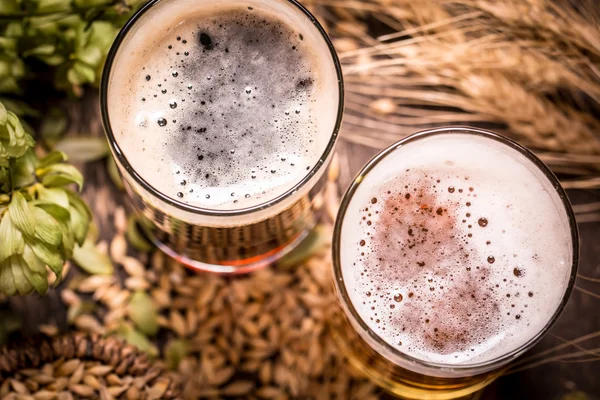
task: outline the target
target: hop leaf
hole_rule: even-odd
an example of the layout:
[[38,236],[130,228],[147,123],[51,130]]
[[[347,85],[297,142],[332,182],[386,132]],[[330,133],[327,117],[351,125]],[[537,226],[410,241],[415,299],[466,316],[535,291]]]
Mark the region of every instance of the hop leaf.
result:
[[42,209],[32,206],[29,207],[32,212],[32,218],[35,222],[35,230],[34,237],[44,243],[51,246],[61,246],[62,242],[62,236],[59,224],[52,216]]
[[38,258],[30,247],[26,245],[23,255],[23,259],[26,264],[26,268],[23,268],[24,275],[38,293],[45,293],[48,288],[48,280],[45,265],[42,260]]
[[[0,0],[0,15],[8,17],[0,22],[0,93],[21,93],[21,83],[27,79],[42,76],[54,76],[55,87],[78,95],[82,93],[81,86],[87,84],[97,86],[100,79],[102,66],[117,32],[133,11],[146,0],[115,1],[111,0]],[[42,63],[31,63],[32,58]]]
[[67,157],[63,152],[59,151],[53,150],[44,157],[37,163],[37,167],[40,168],[45,168],[55,164],[58,163],[67,161]]
[[85,271],[91,274],[100,275],[112,275],[114,268],[110,259],[106,254],[102,253],[94,246],[97,239],[97,229],[94,224],[90,224],[85,240],[82,246],[74,246],[73,256],[73,260]]
[[51,187],[58,187],[67,185],[73,183],[77,184],[80,191],[83,184],[83,177],[77,168],[69,164],[60,164],[54,164],[44,168],[39,168],[36,170],[36,174],[44,186]]
[[135,346],[141,351],[145,352],[151,357],[156,357],[158,354],[158,350],[154,344],[148,339],[148,337],[139,331],[127,324],[123,323],[116,331],[116,334],[124,339],[126,342]]
[[70,220],[71,228],[78,245],[82,246],[85,240],[88,231],[91,218],[91,212],[86,204],[71,191],[67,190],[66,192],[69,200],[70,212]]
[[72,162],[91,162],[106,157],[110,152],[106,139],[100,137],[80,136],[78,137],[70,137],[62,139],[55,145],[55,149],[62,151],[67,155]]
[[17,1],[15,0],[8,0],[6,1],[0,2],[0,14],[4,14],[15,13],[19,11],[19,6]]
[[26,200],[19,192],[15,192],[12,197],[12,200],[8,208],[8,212],[14,226],[26,236],[33,237],[35,233],[36,222],[29,208]]
[[25,77],[25,65],[23,61],[15,55],[10,55],[10,48],[14,46],[14,41],[9,39],[2,41],[5,46],[0,46],[0,92],[11,93],[20,93],[21,91],[19,84],[19,81]]
[[35,11],[47,13],[53,12],[68,11],[72,8],[72,0],[25,0],[27,1],[20,0],[16,0],[18,4],[21,3],[24,8],[31,12]]
[[13,255],[18,255],[23,254],[25,243],[21,231],[13,224],[9,208],[0,221],[0,237],[3,243],[0,247],[0,262],[4,261]]
[[32,137],[26,132],[18,118],[14,113],[7,110],[4,105],[0,101],[0,157],[19,157],[26,153],[28,148],[32,147],[35,143]]
[[169,342],[165,347],[165,356],[167,367],[172,370],[176,370],[181,361],[187,356],[189,346],[187,342],[183,340],[179,339],[174,339]]
[[74,61],[66,73],[67,80],[71,85],[78,86],[86,84],[97,85],[101,75],[103,65],[113,40],[118,30],[113,24],[105,21],[94,21],[91,25],[78,27],[75,37],[74,46],[74,51],[71,57]]
[[67,129],[68,123],[67,115],[58,107],[54,107],[47,111],[42,119],[39,129],[39,133],[44,140],[51,145],[59,139],[61,135],[63,135]]
[[69,206],[69,198],[65,189],[59,188],[47,188],[42,185],[38,185],[37,188],[38,199],[46,202],[53,203],[58,206],[64,208],[62,209],[68,210]]
[[18,189],[35,183],[35,175],[34,177],[35,166],[37,163],[37,158],[32,148],[29,148],[21,157],[17,158],[12,169],[12,187]]
[[53,217],[59,224],[61,232],[63,248],[63,252],[66,259],[72,258],[73,250],[75,246],[75,240],[74,235],[70,227],[70,213],[68,208],[65,208],[55,203],[49,202],[45,202],[35,201],[35,206],[45,211]]
[[128,307],[129,316],[134,323],[138,330],[147,335],[154,336],[158,330],[158,314],[151,298],[145,291],[138,291],[133,294],[129,302]]

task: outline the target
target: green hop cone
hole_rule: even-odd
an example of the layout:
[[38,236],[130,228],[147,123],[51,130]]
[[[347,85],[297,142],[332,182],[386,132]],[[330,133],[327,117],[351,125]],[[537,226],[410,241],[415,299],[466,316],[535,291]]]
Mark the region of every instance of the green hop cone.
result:
[[62,270],[61,243],[61,233],[57,223],[49,214],[29,203],[21,193],[15,192],[6,212],[0,222],[0,236],[3,240],[3,245],[0,249],[0,292],[10,295],[31,293],[34,289],[41,293],[46,293],[48,286],[46,271],[46,265],[59,276]]
[[[14,113],[7,110],[4,105],[0,101],[0,159],[6,160],[9,156],[14,158],[23,156],[28,148],[32,147],[35,143],[30,134],[26,132],[22,124],[19,119]],[[0,160],[0,166],[4,162]]]
[[91,216],[87,206],[70,190],[63,188],[46,188],[37,183],[34,189],[37,193],[37,199],[28,201],[21,192],[14,192],[10,202],[0,221],[0,234],[3,244],[0,248],[0,292],[8,295],[27,294],[36,291],[43,294],[48,290],[48,283],[46,266],[60,279],[66,259],[71,257],[75,246],[83,245]]
[[27,294],[36,291],[43,294],[48,288],[46,266],[60,279],[65,261],[73,255],[74,248],[84,244],[91,217],[90,211],[83,201],[73,192],[63,187],[47,188],[38,183],[29,190],[35,194],[35,198],[28,199],[19,191],[12,193],[11,200],[0,220],[0,239],[3,244],[0,248],[0,292],[8,295]]
[[81,173],[73,166],[67,163],[66,154],[54,150],[39,160],[32,148],[34,142],[30,135],[26,133],[16,115],[10,112],[0,103],[0,284],[0,294],[13,295],[35,292],[44,293],[48,290],[48,274],[52,272],[58,280],[62,273],[65,261],[72,257],[76,248],[90,247],[86,240],[91,218],[91,213],[88,207],[70,187],[75,184],[80,190],[84,181]]

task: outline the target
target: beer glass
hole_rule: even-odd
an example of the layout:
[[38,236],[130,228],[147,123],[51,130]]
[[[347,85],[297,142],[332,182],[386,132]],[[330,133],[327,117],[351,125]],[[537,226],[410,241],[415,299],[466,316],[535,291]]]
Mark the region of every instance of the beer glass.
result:
[[[266,266],[286,254],[302,241],[312,229],[319,218],[323,201],[321,193],[337,139],[343,111],[343,85],[340,64],[333,47],[323,28],[307,9],[294,0],[251,0],[247,1],[229,0],[214,2],[207,0],[152,0],[139,10],[126,24],[118,35],[107,58],[101,85],[101,108],[103,125],[132,207],[141,217],[144,231],[160,250],[182,263],[194,269],[225,274],[245,273]],[[146,164],[133,165],[132,160],[135,146],[124,147],[115,130],[120,104],[110,96],[112,91],[127,90],[129,71],[124,66],[133,51],[145,46],[145,41],[150,41],[163,24],[172,24],[174,28],[186,22],[192,9],[201,8],[209,20],[212,7],[240,7],[251,15],[266,13],[286,21],[291,30],[300,32],[299,41],[312,41],[311,49],[321,63],[326,65],[327,72],[318,78],[335,88],[327,93],[325,101],[332,105],[327,132],[321,132],[328,140],[305,173],[286,190],[249,206],[211,207],[185,203],[182,191],[174,197],[158,189],[145,175],[150,170],[169,169],[169,164],[162,165],[161,157],[148,155]],[[210,37],[200,35],[199,41],[205,52],[213,49]],[[242,150],[248,153],[252,151],[232,139],[231,153]],[[162,76],[157,81],[156,74],[163,73],[157,69],[145,77],[149,83],[162,82]],[[210,75],[201,82],[189,82],[188,88],[190,92],[200,85],[205,85]],[[160,117],[157,125],[169,127],[176,121]],[[173,46],[195,40],[195,33],[186,40],[172,39]],[[298,82],[297,87],[313,83],[313,76]],[[182,104],[179,100],[170,102],[170,108],[180,110]],[[248,87],[242,94],[251,100],[254,88]],[[218,48],[224,56],[233,57],[227,48]],[[277,104],[264,104],[265,115]],[[182,56],[178,51],[171,64],[177,64]],[[182,152],[196,143],[189,143],[179,146]],[[249,60],[240,58],[238,67],[242,68]],[[265,143],[254,143],[253,147],[259,151]],[[147,96],[141,99],[147,104],[153,97]],[[217,174],[227,175],[228,171],[226,167]],[[261,88],[264,92],[277,91],[272,88]],[[272,71],[265,67],[264,73],[267,77]],[[201,136],[207,128],[196,130]],[[271,184],[268,178],[264,178],[265,185]],[[179,69],[179,79],[185,70]],[[177,77],[176,71],[168,78]],[[261,185],[260,177],[254,181]],[[163,47],[168,52],[166,41]],[[117,76],[120,81],[113,84]],[[290,52],[298,49],[290,47]]]
[[[339,348],[353,366],[386,391],[406,399],[452,399],[471,395],[502,375],[512,361],[534,346],[557,320],[567,301],[575,281],[578,259],[578,233],[573,212],[565,192],[549,168],[528,149],[501,135],[480,129],[464,127],[446,127],[422,131],[399,141],[375,156],[358,174],[344,195],[335,225],[333,243],[333,266],[334,284],[341,308],[332,322],[331,329]],[[565,256],[551,266],[540,260],[538,250],[554,253],[553,245]],[[558,221],[547,237],[536,229],[547,209],[547,218]],[[511,237],[511,227],[539,232],[531,238]],[[540,212],[515,221],[509,219],[522,214],[512,210],[520,207]],[[452,262],[441,269],[426,264],[444,262],[436,258],[440,251]],[[525,171],[541,183],[539,192],[529,179],[508,171]],[[380,234],[385,215],[395,215],[384,236]],[[402,252],[425,257],[403,263]],[[502,257],[501,243],[512,243],[508,257]],[[398,195],[394,193],[396,183],[393,169],[400,171]],[[427,189],[412,189],[412,182],[426,182]],[[450,200],[437,208],[435,195]],[[478,319],[473,319],[479,305],[487,302]],[[391,203],[382,206],[382,196],[389,196]],[[455,252],[464,251],[469,247],[475,251],[457,256]],[[415,239],[411,245],[400,249],[401,243]],[[409,282],[405,291],[399,276]],[[374,194],[377,185],[387,189]],[[519,286],[522,279],[530,279],[524,287]],[[418,296],[424,305],[413,305]],[[422,236],[415,232],[418,226],[422,226]],[[529,254],[530,246],[541,248]],[[490,280],[490,291],[482,292]],[[477,358],[469,358],[469,347]],[[521,223],[530,223],[536,227],[524,227]],[[369,239],[374,250],[368,253]],[[486,195],[486,190],[494,192],[494,197]],[[496,205],[502,213],[492,212]],[[490,313],[494,318],[482,321]],[[387,280],[395,282],[384,288]],[[461,236],[457,230],[470,233]],[[511,165],[511,158],[520,165]],[[403,225],[408,218],[412,225]],[[414,266],[414,273],[405,273]],[[424,215],[415,221],[414,215]],[[520,199],[529,200],[524,206]]]

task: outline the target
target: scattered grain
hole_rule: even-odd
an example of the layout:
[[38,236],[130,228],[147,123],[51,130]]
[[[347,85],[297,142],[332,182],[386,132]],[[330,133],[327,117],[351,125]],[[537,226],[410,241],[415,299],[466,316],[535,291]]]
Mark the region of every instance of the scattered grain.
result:
[[127,244],[124,234],[120,233],[112,239],[110,246],[110,256],[113,261],[117,263],[122,263],[126,255],[127,248]]
[[126,232],[128,223],[127,218],[124,207],[120,206],[115,209],[114,214],[114,223],[116,230],[117,228],[118,233],[124,234]]

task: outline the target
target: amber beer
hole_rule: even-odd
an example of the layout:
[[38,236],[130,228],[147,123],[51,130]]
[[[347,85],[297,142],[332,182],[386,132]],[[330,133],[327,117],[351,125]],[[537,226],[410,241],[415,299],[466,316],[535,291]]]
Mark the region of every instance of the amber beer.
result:
[[319,196],[337,137],[343,106],[343,91],[339,63],[332,46],[320,25],[308,11],[295,1],[229,0],[214,2],[207,0],[163,0],[150,2],[133,17],[120,33],[109,55],[102,83],[101,97],[103,122],[112,150],[134,208],[143,216],[148,234],[164,252],[195,268],[224,273],[246,272],[264,266],[282,256],[302,240],[317,222],[322,202]]
[[401,397],[411,399],[449,399],[467,396],[479,390],[503,373],[511,361],[533,346],[557,319],[569,296],[576,274],[578,255],[578,235],[572,210],[566,195],[549,169],[528,150],[504,137],[487,131],[469,128],[441,128],[415,134],[397,143],[376,156],[359,174],[344,197],[334,230],[333,251],[334,279],[342,311],[333,322],[333,334],[352,364],[380,386]]

